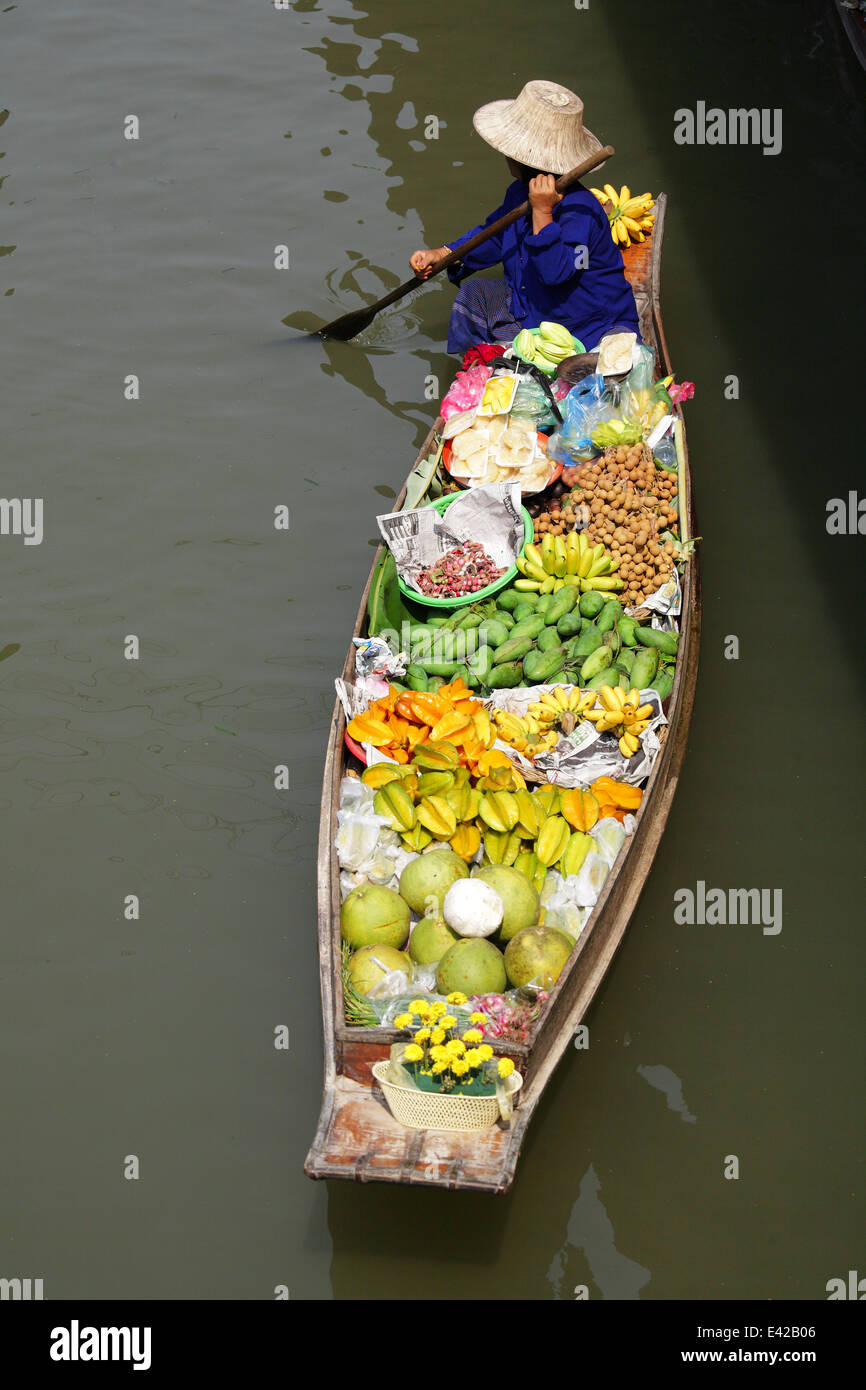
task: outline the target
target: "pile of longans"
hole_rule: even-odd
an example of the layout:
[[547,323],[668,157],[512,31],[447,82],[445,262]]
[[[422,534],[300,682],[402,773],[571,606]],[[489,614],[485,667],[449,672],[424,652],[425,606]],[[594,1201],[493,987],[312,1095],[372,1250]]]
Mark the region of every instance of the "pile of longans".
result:
[[619,560],[618,572],[625,586],[620,596],[624,604],[631,607],[638,606],[664,583],[674,569],[674,547],[672,541],[662,539],[662,533],[676,528],[678,517],[676,506],[677,475],[656,468],[650,448],[643,443],[629,448],[607,449],[601,457],[572,471],[568,479],[579,487],[581,500],[589,508],[589,523],[585,534],[590,545],[603,544],[614,560]]

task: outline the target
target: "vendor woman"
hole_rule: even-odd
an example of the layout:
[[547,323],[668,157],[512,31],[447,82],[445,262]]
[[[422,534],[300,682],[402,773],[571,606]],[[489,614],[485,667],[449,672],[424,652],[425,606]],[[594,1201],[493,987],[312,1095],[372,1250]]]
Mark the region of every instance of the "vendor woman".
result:
[[[633,331],[640,337],[635,299],[625,275],[621,252],[611,236],[607,217],[595,195],[577,183],[562,196],[555,191],[555,180],[602,147],[598,139],[583,126],[583,102],[568,89],[547,81],[530,81],[515,100],[499,100],[481,107],[472,118],[476,130],[489,145],[504,154],[513,179],[502,203],[485,221],[484,228],[528,198],[530,213],[475,249],[447,272],[455,285],[472,272],[502,263],[506,279],[473,279],[459,289],[450,317],[448,352],[461,353],[476,343],[511,341],[522,328],[532,328],[547,320],[564,324],[591,352],[608,332]],[[425,280],[443,257],[483,229],[479,225],[441,248],[415,251],[409,262],[419,276]]]

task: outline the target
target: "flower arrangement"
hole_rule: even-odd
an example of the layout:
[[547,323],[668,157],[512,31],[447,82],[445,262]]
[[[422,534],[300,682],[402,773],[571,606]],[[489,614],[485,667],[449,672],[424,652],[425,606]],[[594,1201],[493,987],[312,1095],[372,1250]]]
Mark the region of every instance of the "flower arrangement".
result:
[[458,1035],[458,1019],[448,1008],[459,1008],[467,1003],[467,997],[461,991],[446,995],[446,1001],[413,999],[405,1011],[394,1018],[394,1027],[411,1034],[411,1038],[397,1058],[418,1089],[457,1095],[493,1096],[497,1090],[497,1082],[505,1081],[515,1069],[511,1058],[495,1056],[493,1048],[484,1041],[488,1019],[482,1011],[471,1013],[469,1020],[471,1026]]
[[474,997],[472,1001],[476,1008],[483,1011],[481,1016],[486,1017],[486,1033],[493,1038],[516,1043],[525,1043],[549,996],[548,991],[539,991],[532,999],[516,997],[510,1002],[502,994],[490,994]]

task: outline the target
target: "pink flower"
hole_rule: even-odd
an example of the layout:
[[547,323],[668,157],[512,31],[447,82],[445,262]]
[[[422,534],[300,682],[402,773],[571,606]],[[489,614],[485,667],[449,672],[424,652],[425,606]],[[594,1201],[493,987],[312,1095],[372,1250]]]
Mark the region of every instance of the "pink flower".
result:
[[693,398],[695,391],[695,384],[692,382],[684,382],[672,385],[669,390],[669,394],[673,403],[681,403]]

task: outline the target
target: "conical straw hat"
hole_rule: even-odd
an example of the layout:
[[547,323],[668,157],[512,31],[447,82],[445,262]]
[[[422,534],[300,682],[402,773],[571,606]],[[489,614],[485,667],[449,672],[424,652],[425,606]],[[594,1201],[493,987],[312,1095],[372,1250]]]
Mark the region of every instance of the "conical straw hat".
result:
[[534,80],[526,84],[516,99],[495,101],[482,106],[473,117],[474,127],[481,137],[496,150],[529,167],[559,175],[567,172],[602,147],[601,142],[583,124],[583,102],[577,95],[559,84],[543,80]]

